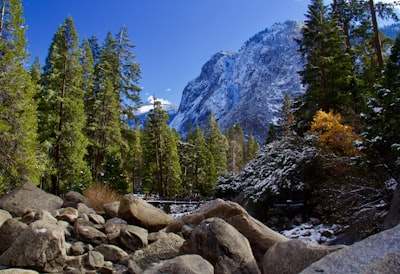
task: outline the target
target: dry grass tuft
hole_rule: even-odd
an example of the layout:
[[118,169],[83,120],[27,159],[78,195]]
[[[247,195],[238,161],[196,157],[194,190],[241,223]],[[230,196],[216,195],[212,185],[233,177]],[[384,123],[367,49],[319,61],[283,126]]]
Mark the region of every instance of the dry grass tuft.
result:
[[109,203],[116,202],[114,201],[119,201],[121,196],[115,191],[106,185],[104,184],[96,184],[87,188],[83,193],[86,198],[87,198],[88,204],[90,207],[97,211],[103,211],[103,205]]

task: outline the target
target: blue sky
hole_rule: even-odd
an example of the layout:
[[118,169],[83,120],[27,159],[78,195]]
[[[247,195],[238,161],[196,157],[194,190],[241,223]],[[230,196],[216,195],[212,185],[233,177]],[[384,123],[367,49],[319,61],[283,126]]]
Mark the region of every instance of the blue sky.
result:
[[56,30],[68,15],[72,16],[80,39],[94,35],[98,37],[101,44],[108,30],[116,34],[124,24],[127,28],[130,40],[135,46],[136,61],[141,65],[142,75],[139,85],[143,88],[142,94],[143,102],[149,96],[154,94],[158,98],[162,98],[179,105],[182,92],[187,83],[199,75],[202,65],[215,53],[221,50],[238,51],[244,42],[257,33],[277,22],[282,22],[286,20],[303,20],[309,4],[309,0],[113,0],[23,0],[25,20],[28,27],[27,35],[29,50],[32,56],[39,56],[43,66],[53,36]]

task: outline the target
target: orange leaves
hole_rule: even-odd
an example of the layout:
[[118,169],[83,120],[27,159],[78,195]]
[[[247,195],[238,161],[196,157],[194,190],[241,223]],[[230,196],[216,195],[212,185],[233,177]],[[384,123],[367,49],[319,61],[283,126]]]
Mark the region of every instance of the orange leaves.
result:
[[317,133],[319,146],[323,148],[328,149],[337,154],[344,156],[349,156],[360,155],[360,151],[355,147],[355,141],[359,141],[362,139],[357,135],[355,134],[352,127],[348,125],[343,125],[341,122],[341,118],[340,114],[334,114],[332,110],[328,113],[320,110],[315,114],[311,126],[310,133]]

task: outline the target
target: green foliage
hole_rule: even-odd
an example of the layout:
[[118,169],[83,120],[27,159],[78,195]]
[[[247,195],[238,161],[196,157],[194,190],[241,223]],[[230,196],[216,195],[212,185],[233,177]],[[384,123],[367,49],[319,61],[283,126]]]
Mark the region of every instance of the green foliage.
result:
[[306,16],[305,26],[302,30],[302,38],[298,42],[300,47],[300,51],[307,60],[305,67],[300,73],[302,77],[302,82],[307,85],[307,89],[301,105],[295,114],[296,118],[299,122],[299,131],[302,132],[307,128],[317,110],[321,109],[325,111],[332,109],[339,110],[351,106],[351,88],[353,76],[353,65],[351,57],[346,51],[345,38],[336,21],[329,16],[328,11],[328,7],[324,5],[322,0],[313,0],[309,6],[309,10]]
[[25,29],[24,20],[22,16],[22,6],[19,0],[10,0],[8,1],[0,1],[1,6],[4,10],[4,14],[1,19],[0,42],[0,84],[1,88],[0,97],[0,194],[4,191],[26,182],[31,182],[38,185],[43,168],[39,160],[40,155],[38,148],[36,129],[37,122],[35,113],[36,111],[36,105],[34,101],[35,89],[35,85],[32,81],[30,74],[24,68],[28,55],[26,49]]
[[[204,132],[206,144],[207,147],[213,157],[216,172],[216,176],[222,175],[227,172],[227,152],[229,145],[227,138],[221,133],[220,129],[215,117],[214,113],[211,113],[206,125],[205,132]],[[215,178],[214,182],[217,179]]]
[[386,167],[386,171],[396,178],[400,175],[399,169],[400,155],[400,130],[398,124],[400,117],[400,85],[399,81],[400,69],[400,36],[397,37],[387,64],[384,76],[383,85],[376,85],[374,92],[370,94],[367,99],[367,108],[363,116],[363,120],[365,124],[365,129],[364,133],[366,150],[372,162],[376,165],[381,165]]
[[167,113],[161,108],[161,103],[154,99],[154,105],[148,116],[144,130],[143,143],[142,142],[143,154],[143,190],[147,193],[157,193],[162,197],[173,197],[178,194],[180,194],[181,186],[181,172],[175,135],[167,124],[169,118]]
[[229,149],[227,155],[227,167],[230,172],[237,172],[241,170],[245,163],[244,161],[245,157],[245,152],[246,146],[245,142],[244,133],[240,125],[235,125],[228,130],[226,134],[229,144]]
[[72,18],[68,17],[55,33],[46,62],[42,78],[42,84],[43,88],[38,95],[39,101],[39,128],[40,140],[47,150],[47,154],[49,158],[47,169],[52,171],[49,178],[43,178],[47,182],[51,181],[51,191],[56,194],[78,187],[84,186],[91,181],[84,158],[88,142],[86,136],[83,131],[86,121],[84,110],[83,91],[81,87],[82,79],[82,70],[79,61],[78,39]]

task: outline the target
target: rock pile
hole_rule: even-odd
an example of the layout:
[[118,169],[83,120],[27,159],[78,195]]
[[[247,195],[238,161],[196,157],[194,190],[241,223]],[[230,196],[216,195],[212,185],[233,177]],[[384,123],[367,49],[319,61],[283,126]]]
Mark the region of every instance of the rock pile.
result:
[[[46,193],[30,184],[25,184],[0,199],[0,267],[0,273],[124,273],[298,273],[316,261],[337,250],[345,248],[341,246],[328,247],[289,239],[270,229],[252,217],[238,204],[217,199],[206,204],[194,213],[174,219],[159,209],[132,195],[124,195],[120,202],[104,206],[104,213],[96,212],[85,204],[85,199],[77,193],[69,193],[65,201]],[[399,250],[389,248],[391,263]],[[390,239],[399,240],[395,236]]]

